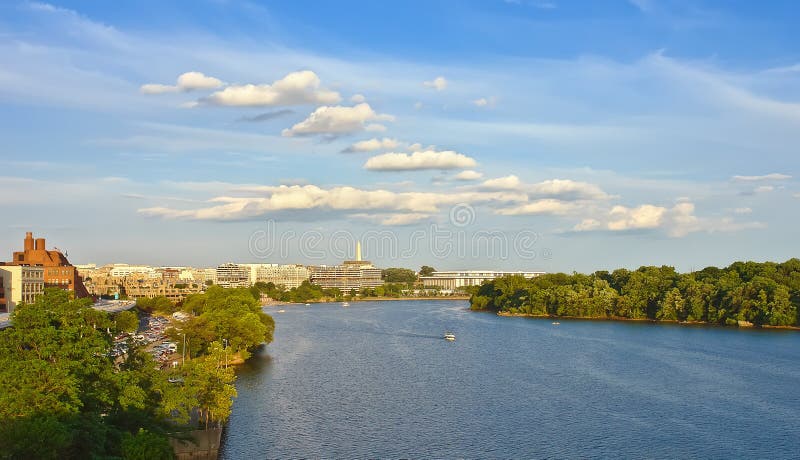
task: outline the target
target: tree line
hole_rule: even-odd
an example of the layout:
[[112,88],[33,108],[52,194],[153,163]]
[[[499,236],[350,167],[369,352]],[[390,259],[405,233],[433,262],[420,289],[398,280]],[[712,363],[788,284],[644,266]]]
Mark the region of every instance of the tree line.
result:
[[800,303],[800,259],[794,258],[782,263],[736,262],[725,268],[709,267],[690,273],[679,273],[671,266],[643,266],[636,270],[618,269],[611,272],[599,271],[591,274],[565,273],[547,274],[531,279],[520,276],[509,276],[485,282],[471,291],[471,309],[476,310],[488,310],[530,315],[599,318],[641,319],[696,322],[727,325],[747,324],[777,326],[798,326],[798,307]]
[[20,304],[11,315],[12,327],[0,332],[0,380],[3,384],[0,394],[0,458],[72,459],[85,458],[168,459],[175,456],[167,438],[183,431],[194,429],[227,419],[235,394],[233,368],[227,365],[230,354],[237,352],[244,355],[260,344],[271,341],[274,325],[271,318],[261,312],[257,302],[247,290],[227,290],[212,286],[205,294],[190,297],[182,306],[174,306],[166,299],[142,300],[142,307],[162,314],[181,308],[195,315],[171,332],[174,340],[178,331],[187,335],[187,361],[174,368],[160,371],[154,359],[144,348],[129,339],[127,353],[118,358],[111,355],[114,335],[127,330],[135,330],[138,320],[133,312],[123,312],[113,315],[91,308],[91,299],[73,299],[71,293],[58,289],[48,289],[31,304]]

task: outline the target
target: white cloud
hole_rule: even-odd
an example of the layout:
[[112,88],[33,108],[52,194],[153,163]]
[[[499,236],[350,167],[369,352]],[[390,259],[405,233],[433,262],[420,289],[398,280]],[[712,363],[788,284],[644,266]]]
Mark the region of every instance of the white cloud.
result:
[[503,190],[512,190],[521,188],[522,183],[518,177],[514,175],[510,175],[503,177],[485,180],[481,185],[481,187],[486,189]]
[[320,79],[313,71],[306,70],[288,73],[285,77],[270,84],[259,84],[231,85],[204,98],[200,102],[214,105],[231,106],[282,106],[312,104],[333,104],[341,101],[341,97],[338,92],[320,88]]
[[784,174],[778,173],[770,173],[772,174],[747,176],[739,175],[733,176],[731,180],[738,182],[749,182],[770,181],[790,180],[792,176]]
[[360,94],[353,94],[355,95],[351,96],[350,101],[355,104],[362,103],[366,101],[366,97],[364,95]]
[[361,131],[367,129],[367,122],[374,121],[394,121],[394,116],[378,114],[365,102],[351,107],[345,106],[320,106],[304,120],[296,124],[290,129],[283,129],[282,135],[288,137],[299,135],[326,134],[346,134]]
[[414,109],[417,110],[421,110],[424,106],[422,102],[416,102],[414,105]]
[[172,92],[183,92],[187,91],[218,88],[223,85],[222,81],[213,77],[207,76],[200,72],[192,71],[181,74],[177,79],[177,85],[166,85],[153,83],[142,85],[139,90],[144,94],[160,94]]
[[[470,193],[393,192],[386,190],[366,190],[348,186],[341,186],[326,189],[315,185],[282,185],[278,186],[243,186],[229,190],[230,194],[209,199],[210,206],[198,209],[176,209],[164,207],[153,207],[138,209],[139,213],[147,216],[178,219],[203,220],[233,220],[254,219],[274,212],[322,210],[339,211],[372,211],[389,214],[406,213],[426,215],[439,211],[441,206],[462,203],[478,203],[494,201],[503,202],[520,202],[526,199],[524,195],[500,192],[488,193]],[[397,222],[402,218],[396,217],[392,221]]]
[[364,128],[365,131],[370,132],[383,132],[387,131],[387,127],[384,125],[377,123],[370,123],[372,124],[367,124]]
[[764,185],[756,187],[753,191],[755,193],[767,193],[771,192],[775,190],[775,187],[771,185]]
[[579,199],[600,200],[609,198],[611,197],[598,186],[593,184],[565,179],[552,179],[533,184],[525,189],[534,194],[540,196],[558,197],[564,199]]
[[542,214],[555,215],[563,215],[574,211],[581,206],[579,203],[565,201],[554,199],[540,199],[533,202],[512,207],[499,209],[495,211],[496,214],[513,216],[522,215],[538,215]]
[[474,167],[478,164],[474,159],[460,153],[453,151],[444,151],[427,150],[414,152],[410,155],[405,153],[388,153],[370,158],[363,167],[368,170],[383,171],[419,170],[434,169],[461,169]]
[[383,139],[375,138],[356,142],[342,152],[351,153],[369,152],[379,150],[387,150],[396,149],[400,144],[399,140],[384,137]]
[[447,88],[448,82],[443,76],[439,76],[434,79],[430,81],[424,81],[423,86],[434,89],[437,91],[441,91]]
[[748,207],[739,207],[741,208],[736,208],[734,209],[734,213],[739,214],[748,214],[752,213],[752,209]]
[[471,181],[480,179],[483,177],[483,173],[478,172],[473,170],[467,170],[459,173],[454,176],[455,180],[466,181]]
[[482,97],[472,101],[472,103],[478,107],[492,107],[494,106],[496,101],[494,97],[484,98],[486,97]]
[[749,229],[765,228],[764,224],[757,222],[736,222],[727,217],[719,219],[696,217],[695,212],[695,205],[687,200],[676,204],[671,208],[648,204],[632,207],[617,205],[599,219],[591,218],[586,218],[573,227],[572,231],[579,232],[603,230],[613,232],[644,230],[650,231],[659,230],[674,238],[683,237],[691,233],[703,231],[708,233],[721,232],[734,232]]

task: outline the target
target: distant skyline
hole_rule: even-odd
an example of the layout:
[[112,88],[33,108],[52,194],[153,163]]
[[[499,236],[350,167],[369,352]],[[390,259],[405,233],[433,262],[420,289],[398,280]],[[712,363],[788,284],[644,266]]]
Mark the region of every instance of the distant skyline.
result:
[[[331,2],[201,0],[168,2],[9,1],[0,6],[0,260],[8,260],[30,230],[68,253],[72,263],[214,266],[223,262],[336,263],[354,255],[355,239],[364,241],[364,257],[381,267],[400,266],[408,268],[581,271],[666,264],[684,271],[741,260],[782,261],[798,255],[800,128],[800,3],[788,1],[610,0],[596,2],[523,0],[402,2]],[[265,238],[288,241],[268,252],[263,245]]]

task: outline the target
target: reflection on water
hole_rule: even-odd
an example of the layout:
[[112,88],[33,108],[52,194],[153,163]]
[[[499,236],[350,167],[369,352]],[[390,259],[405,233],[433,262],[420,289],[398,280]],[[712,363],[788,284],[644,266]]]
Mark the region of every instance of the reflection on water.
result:
[[[466,311],[466,302],[443,301],[355,302],[346,310],[338,304],[321,304],[308,308],[291,308],[276,317],[275,342],[239,369],[238,396],[223,441],[222,458],[325,457],[329,458],[410,457],[528,458],[533,457],[641,457],[792,458],[799,450],[800,398],[795,397],[800,380],[800,334],[592,321],[563,321],[556,327],[547,320],[508,318]],[[454,331],[458,340],[449,343],[441,338],[444,331]]]

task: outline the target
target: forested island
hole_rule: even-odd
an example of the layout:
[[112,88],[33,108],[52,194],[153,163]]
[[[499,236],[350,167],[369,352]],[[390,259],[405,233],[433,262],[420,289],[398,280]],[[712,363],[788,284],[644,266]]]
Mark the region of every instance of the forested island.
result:
[[591,274],[565,273],[548,274],[527,280],[520,276],[509,276],[486,282],[472,290],[470,302],[472,310],[491,310],[506,315],[671,321],[704,323],[723,325],[789,327],[798,326],[798,307],[800,303],[800,259],[794,258],[782,263],[736,262],[725,268],[709,267],[689,273],[679,273],[671,266],[643,266],[634,271],[623,269],[596,272]]
[[181,305],[174,305],[164,298],[141,300],[138,308],[152,314],[166,314],[181,310],[183,320],[173,322],[166,332],[178,345],[179,360],[166,368],[159,365],[143,346],[129,338],[124,355],[115,355],[112,351],[113,340],[138,327],[135,311],[111,314],[91,308],[90,299],[73,299],[71,293],[57,289],[48,289],[33,304],[20,304],[11,316],[13,326],[0,332],[0,376],[3,386],[0,396],[0,458],[73,459],[95,458],[170,459],[175,455],[169,439],[185,440],[191,431],[219,425],[227,419],[236,393],[234,368],[228,365],[232,356],[245,360],[255,348],[272,341],[274,326],[272,318],[262,312],[258,301],[248,289],[224,289],[214,286],[205,293],[192,296]]

